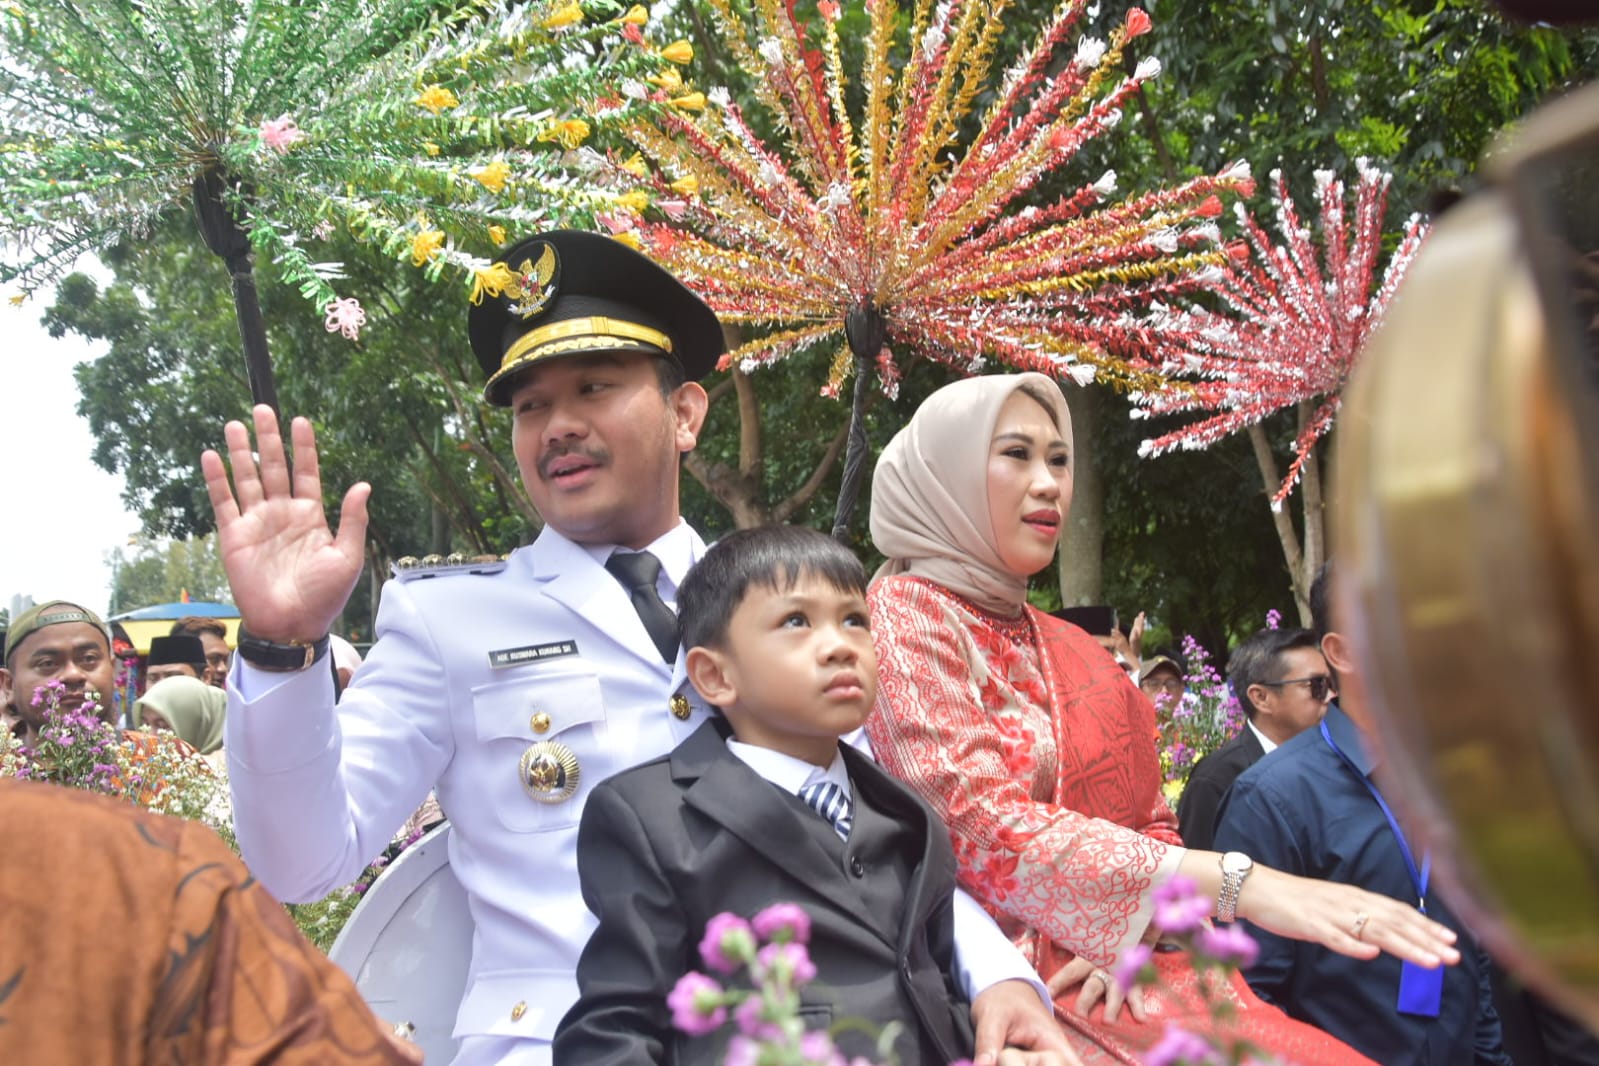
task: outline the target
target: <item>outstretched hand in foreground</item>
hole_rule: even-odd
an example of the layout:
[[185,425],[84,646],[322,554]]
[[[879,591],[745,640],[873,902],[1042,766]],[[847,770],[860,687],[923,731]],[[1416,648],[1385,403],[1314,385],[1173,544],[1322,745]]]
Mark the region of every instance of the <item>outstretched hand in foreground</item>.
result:
[[307,418],[294,418],[291,428],[294,458],[292,471],[274,411],[263,405],[253,408],[257,451],[252,453],[249,430],[240,422],[231,421],[224,427],[232,484],[221,456],[212,449],[201,454],[201,465],[217,524],[221,558],[245,629],[264,640],[310,642],[325,636],[353,589],[362,568],[370,484],[358,482],[344,496],[337,536],[330,529],[325,515],[314,433]]

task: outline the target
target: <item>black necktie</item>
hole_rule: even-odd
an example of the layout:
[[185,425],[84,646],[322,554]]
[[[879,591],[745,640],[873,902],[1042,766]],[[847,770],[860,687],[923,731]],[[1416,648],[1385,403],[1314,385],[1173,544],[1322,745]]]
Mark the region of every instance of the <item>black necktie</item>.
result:
[[625,552],[617,551],[608,558],[605,567],[628,591],[634,608],[664,661],[672,665],[676,661],[679,639],[677,618],[660,596],[656,585],[662,565],[650,552]]

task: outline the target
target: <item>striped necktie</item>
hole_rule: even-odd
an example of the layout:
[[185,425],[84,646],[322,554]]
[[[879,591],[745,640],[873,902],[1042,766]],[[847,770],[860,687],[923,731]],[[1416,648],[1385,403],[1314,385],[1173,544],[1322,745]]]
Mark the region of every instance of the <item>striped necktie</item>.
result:
[[821,816],[831,824],[842,840],[848,839],[852,823],[852,801],[839,784],[824,780],[805,785],[799,792],[800,797]]

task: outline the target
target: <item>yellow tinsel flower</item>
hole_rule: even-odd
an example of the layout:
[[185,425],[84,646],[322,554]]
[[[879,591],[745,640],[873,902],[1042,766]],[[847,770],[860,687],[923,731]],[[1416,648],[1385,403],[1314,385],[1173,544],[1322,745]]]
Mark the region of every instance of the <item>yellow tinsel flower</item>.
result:
[[498,193],[502,192],[511,172],[509,165],[504,160],[497,160],[476,171],[470,172],[471,176],[491,192]]
[[559,29],[582,21],[584,17],[583,9],[579,3],[571,3],[557,10],[543,21],[544,28],[551,30]]
[[470,300],[473,305],[479,305],[485,296],[497,297],[503,294],[507,287],[518,282],[518,277],[505,262],[496,262],[487,267],[477,270],[474,275],[474,282]]
[[636,213],[642,213],[650,202],[649,194],[642,190],[634,190],[617,197],[617,205]]
[[27,293],[19,293],[9,297],[9,303],[14,307],[21,307],[27,301]]
[[635,151],[628,159],[621,164],[622,169],[641,179],[646,177],[648,173],[648,167],[641,154]]
[[631,231],[624,231],[612,235],[615,240],[636,250],[642,250],[641,241],[635,232]]
[[679,65],[686,65],[692,62],[694,57],[693,46],[686,40],[680,40],[667,46],[661,50],[661,55],[669,61]]
[[691,197],[697,195],[699,188],[698,180],[695,176],[689,175],[674,182],[669,186],[671,190],[680,194]]
[[434,258],[446,242],[444,231],[424,229],[413,238],[411,246],[411,260],[414,267],[421,267]]
[[491,242],[497,245],[502,245],[506,242],[507,236],[506,230],[502,227],[497,225],[492,225],[488,227],[487,232]]
[[590,132],[590,124],[580,119],[569,119],[556,124],[540,134],[537,139],[542,142],[555,141],[568,150],[576,149],[586,140]]
[[431,157],[437,156],[441,150],[439,145],[430,141],[425,141],[422,145],[427,154]]
[[665,68],[657,74],[650,76],[647,81],[669,92],[676,92],[684,87],[683,79],[674,68]]
[[621,22],[642,27],[649,21],[649,11],[642,5],[634,5],[620,18]]
[[669,101],[672,106],[681,110],[698,112],[703,110],[706,105],[705,93],[696,92],[675,98]]
[[453,92],[447,87],[436,85],[431,85],[424,90],[413,102],[436,115],[447,109],[451,109],[459,106],[459,101]]

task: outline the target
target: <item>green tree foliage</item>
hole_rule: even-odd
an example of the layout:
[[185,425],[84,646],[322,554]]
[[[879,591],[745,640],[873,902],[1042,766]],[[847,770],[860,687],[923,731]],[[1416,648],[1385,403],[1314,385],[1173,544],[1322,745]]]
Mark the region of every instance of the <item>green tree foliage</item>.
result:
[[113,549],[108,560],[113,574],[109,613],[114,614],[143,607],[180,601],[185,592],[193,601],[230,602],[229,587],[213,535],[183,540],[140,541],[131,552],[121,548]]

